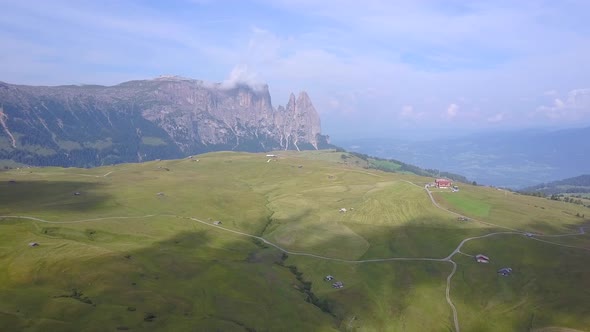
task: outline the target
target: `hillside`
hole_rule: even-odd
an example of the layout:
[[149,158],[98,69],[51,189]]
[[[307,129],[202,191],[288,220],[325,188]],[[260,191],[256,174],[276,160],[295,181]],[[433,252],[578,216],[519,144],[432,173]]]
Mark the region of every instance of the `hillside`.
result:
[[334,143],[347,149],[383,158],[399,160],[425,168],[437,168],[460,174],[479,183],[517,189],[536,185],[541,183],[590,173],[590,155],[585,151],[590,151],[590,127],[559,130],[528,130],[485,133],[460,136],[460,132],[453,133],[457,137],[412,141],[382,138],[353,140],[347,139],[336,139]]
[[256,152],[274,150],[299,150],[325,148],[329,146],[327,137],[321,134],[320,118],[307,94],[303,91],[296,97],[292,93],[285,107],[272,105],[268,86],[251,86],[244,84],[232,84],[211,83],[173,76],[147,80],[130,81],[113,86],[86,85],[76,86],[72,85],[55,87],[14,85],[0,82],[0,159],[28,165],[49,165],[87,167],[119,163],[176,158],[211,151],[228,150]]
[[546,195],[550,195],[564,193],[590,193],[590,175],[581,175],[579,176],[570,178],[562,180],[545,183],[534,186],[528,187],[521,190],[523,192],[538,192],[542,193]]
[[[262,153],[215,152],[184,158],[83,169],[79,168],[40,167],[12,169],[0,173],[0,330],[40,331],[178,331],[191,330],[216,331],[484,331],[541,330],[548,327],[586,330],[590,323],[590,238],[587,233],[590,220],[580,216],[585,207],[491,188],[461,184],[459,192],[424,187],[432,178],[403,173],[388,173],[355,165],[355,156],[334,151],[277,151],[274,158]],[[490,257],[490,264],[477,264],[473,256],[482,253]],[[513,274],[501,277],[496,270],[511,266]],[[343,282],[343,288],[331,287],[335,281]],[[334,281],[323,280],[329,274]]]

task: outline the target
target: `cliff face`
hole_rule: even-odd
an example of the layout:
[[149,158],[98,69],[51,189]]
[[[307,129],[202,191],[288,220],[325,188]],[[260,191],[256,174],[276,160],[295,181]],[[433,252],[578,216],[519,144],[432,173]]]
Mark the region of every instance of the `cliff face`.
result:
[[317,149],[329,146],[326,136],[321,135],[320,119],[307,94],[303,91],[296,99],[293,94],[285,107],[273,108],[268,86],[254,88],[246,85],[228,86],[174,77],[167,77],[150,80],[132,81],[113,86],[72,86],[42,87],[13,85],[0,82],[0,159],[10,159],[27,164],[40,165],[90,166],[120,162],[140,161],[161,158],[175,158],[203,152],[220,150],[263,151],[282,149]]

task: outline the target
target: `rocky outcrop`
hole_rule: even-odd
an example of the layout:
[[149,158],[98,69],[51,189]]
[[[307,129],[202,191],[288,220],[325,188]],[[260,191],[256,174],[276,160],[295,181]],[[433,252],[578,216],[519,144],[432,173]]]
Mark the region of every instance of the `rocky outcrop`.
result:
[[302,91],[297,98],[292,94],[286,106],[273,107],[268,86],[253,87],[243,84],[229,86],[176,77],[162,77],[151,80],[130,81],[114,86],[97,86],[93,85],[45,87],[13,85],[0,82],[0,159],[12,159],[23,163],[39,165],[90,166],[122,162],[179,157],[203,152],[220,150],[263,151],[282,149],[318,149],[330,146],[327,137],[321,134],[320,118],[307,94]]

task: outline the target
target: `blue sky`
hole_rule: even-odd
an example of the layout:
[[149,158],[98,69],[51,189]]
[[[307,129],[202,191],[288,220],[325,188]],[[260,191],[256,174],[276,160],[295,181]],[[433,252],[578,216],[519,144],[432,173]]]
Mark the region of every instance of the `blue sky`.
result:
[[320,114],[324,131],[336,138],[391,136],[430,132],[583,126],[590,125],[590,1],[461,1],[301,0],[214,1],[210,0],[144,1],[62,1],[0,0],[0,80],[12,83],[43,85],[96,83],[110,85],[133,79],[151,78],[164,74],[173,74],[215,82],[227,80],[269,84],[275,107],[286,102],[291,91],[307,90]]

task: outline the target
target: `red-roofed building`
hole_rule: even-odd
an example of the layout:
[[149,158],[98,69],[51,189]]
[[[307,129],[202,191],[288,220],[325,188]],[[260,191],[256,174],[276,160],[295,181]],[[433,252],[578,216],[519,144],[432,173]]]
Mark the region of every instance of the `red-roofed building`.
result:
[[451,187],[452,183],[451,180],[445,179],[437,179],[436,178],[435,183],[438,188],[447,188]]

